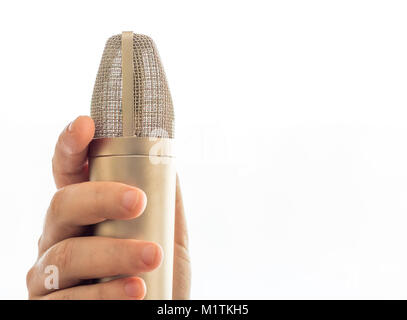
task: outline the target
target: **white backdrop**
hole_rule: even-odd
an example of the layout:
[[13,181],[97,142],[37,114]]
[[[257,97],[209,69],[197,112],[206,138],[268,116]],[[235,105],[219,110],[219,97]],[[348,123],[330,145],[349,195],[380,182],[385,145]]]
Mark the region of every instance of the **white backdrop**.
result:
[[407,4],[402,1],[85,1],[37,1],[1,1],[0,8],[0,105],[1,166],[0,299],[26,298],[25,274],[36,258],[36,245],[48,203],[55,190],[51,173],[51,159],[57,136],[66,124],[80,114],[88,114],[93,86],[105,41],[112,35],[127,29],[150,35],[155,41],[163,61],[172,93],[176,114],[178,165],[188,218],[193,272],[192,298],[407,298],[407,232],[407,94]]

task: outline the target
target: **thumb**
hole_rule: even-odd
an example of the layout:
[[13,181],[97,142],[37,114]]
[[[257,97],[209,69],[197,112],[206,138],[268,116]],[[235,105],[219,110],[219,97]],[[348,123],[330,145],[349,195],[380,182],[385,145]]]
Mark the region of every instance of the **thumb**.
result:
[[173,290],[173,299],[189,299],[191,283],[191,270],[189,253],[188,248],[188,237],[187,226],[184,209],[180,185],[179,179],[177,174],[176,185],[176,204],[175,213],[174,256]]

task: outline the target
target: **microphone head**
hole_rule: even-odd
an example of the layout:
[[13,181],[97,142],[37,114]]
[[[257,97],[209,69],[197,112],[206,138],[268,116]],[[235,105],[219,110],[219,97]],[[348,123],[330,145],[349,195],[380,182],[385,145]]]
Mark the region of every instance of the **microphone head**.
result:
[[156,46],[150,37],[144,35],[125,32],[121,34],[113,36],[107,40],[95,82],[91,105],[91,116],[95,123],[95,138],[121,137],[125,136],[174,138],[174,115],[172,101],[165,74]]

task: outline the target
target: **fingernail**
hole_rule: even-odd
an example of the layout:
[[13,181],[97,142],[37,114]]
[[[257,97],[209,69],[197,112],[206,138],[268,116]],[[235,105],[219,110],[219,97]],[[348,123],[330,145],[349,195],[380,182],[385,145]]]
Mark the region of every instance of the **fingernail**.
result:
[[127,296],[132,297],[142,297],[143,293],[143,290],[139,282],[140,281],[133,280],[129,280],[131,281],[126,282],[124,286],[124,289]]
[[72,132],[72,126],[73,122],[70,122],[70,123],[67,128],[68,133],[69,132]]
[[73,124],[75,120],[71,122],[70,122],[66,128],[67,129],[65,129],[67,133],[64,138],[63,143],[65,150],[68,154],[70,154],[74,153],[75,147],[75,140],[72,134],[73,128]]
[[124,193],[122,200],[122,204],[126,209],[130,211],[133,210],[137,203],[138,199],[138,191],[134,190],[129,190]]
[[155,246],[153,245],[148,245],[143,249],[142,254],[142,258],[143,262],[147,265],[151,265],[155,262],[157,251]]

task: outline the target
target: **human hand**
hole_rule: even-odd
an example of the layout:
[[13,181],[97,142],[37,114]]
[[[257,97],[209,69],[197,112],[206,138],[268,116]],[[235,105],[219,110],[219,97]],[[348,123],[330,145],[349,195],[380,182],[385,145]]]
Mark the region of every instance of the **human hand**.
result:
[[[53,198],[46,215],[43,232],[38,242],[38,259],[27,274],[27,285],[30,299],[142,299],[148,289],[141,277],[131,276],[100,283],[91,283],[93,279],[129,274],[134,275],[154,270],[160,265],[163,254],[161,247],[157,243],[130,239],[119,239],[91,236],[92,225],[107,219],[133,219],[141,215],[146,205],[146,196],[142,190],[125,184],[114,182],[89,182],[87,152],[88,146],[94,135],[94,123],[90,117],[80,116],[63,130],[56,145],[52,163],[55,183],[58,189]],[[191,280],[187,230],[179,181],[177,176],[176,197],[173,290],[173,299],[188,299]],[[57,287],[47,288],[47,266],[56,266],[58,271],[58,280]]]

